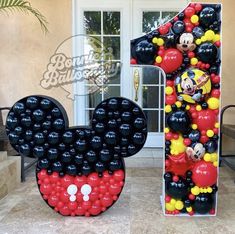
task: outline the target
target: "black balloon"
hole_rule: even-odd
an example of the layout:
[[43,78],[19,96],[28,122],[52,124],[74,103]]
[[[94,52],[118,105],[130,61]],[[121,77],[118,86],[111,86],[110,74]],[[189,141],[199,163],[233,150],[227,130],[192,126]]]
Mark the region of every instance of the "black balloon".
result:
[[176,45],[176,37],[174,33],[172,32],[167,33],[169,34],[164,35],[164,43],[165,47],[170,48],[168,47],[172,47]]
[[146,41],[148,40],[145,40],[141,41],[135,45],[135,51],[136,57],[138,64],[153,64],[155,58],[156,52],[156,48],[153,44],[153,43]]
[[180,34],[184,32],[185,26],[184,22],[179,20],[177,21],[173,24],[172,29],[175,34]]
[[[188,187],[186,182],[182,178],[177,181],[178,182],[170,181],[166,182],[166,193],[170,196],[176,199],[181,199],[187,196],[188,191]],[[165,176],[166,178],[166,175]]]
[[218,146],[217,141],[212,140],[209,140],[207,143],[206,141],[205,148],[208,153],[213,153],[217,151]]
[[191,141],[195,142],[199,141],[200,137],[201,136],[200,131],[197,130],[193,130],[189,133],[188,137],[189,137]]
[[179,110],[175,112],[173,112],[167,117],[167,121],[166,121],[168,126],[173,130],[177,132],[186,133],[189,131],[189,128],[191,121],[189,116],[185,111]]
[[205,214],[209,212],[213,207],[213,199],[211,194],[198,194],[200,195],[196,196],[195,201],[194,199],[193,207],[195,211],[196,212],[200,214]]
[[207,43],[203,43],[198,47],[196,52],[197,56],[202,62],[211,64],[216,61],[217,57],[217,52],[218,54],[217,47],[215,45],[209,42],[205,42]]
[[204,26],[204,27],[208,27],[210,25],[215,21],[217,20],[217,17],[215,9],[211,7],[205,7],[200,13],[200,24]]
[[199,27],[194,27],[192,33],[195,38],[200,38],[204,35],[204,31],[201,27],[197,26]]

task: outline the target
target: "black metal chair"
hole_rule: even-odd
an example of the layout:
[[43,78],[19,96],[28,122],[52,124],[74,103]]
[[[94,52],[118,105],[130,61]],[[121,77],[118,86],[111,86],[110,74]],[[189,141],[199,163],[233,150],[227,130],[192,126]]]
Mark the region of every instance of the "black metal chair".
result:
[[233,139],[235,139],[235,124],[225,124],[223,123],[224,115],[225,111],[229,109],[230,108],[235,108],[235,105],[228,105],[224,107],[223,107],[221,111],[220,126],[221,130],[220,135],[220,157],[222,165],[223,163],[228,166],[234,170],[235,170],[235,153],[232,155],[229,154],[223,155],[223,151],[222,146],[223,135],[225,135]]
[[[12,108],[8,107],[0,107],[0,150],[9,152],[8,153],[8,155],[15,156],[20,154],[14,150],[11,146],[8,140],[8,138],[5,130],[5,126],[3,122],[2,110],[3,111],[8,111]],[[21,181],[24,182],[26,177],[26,171],[37,162],[37,159],[33,158],[28,158],[24,156],[21,155]]]

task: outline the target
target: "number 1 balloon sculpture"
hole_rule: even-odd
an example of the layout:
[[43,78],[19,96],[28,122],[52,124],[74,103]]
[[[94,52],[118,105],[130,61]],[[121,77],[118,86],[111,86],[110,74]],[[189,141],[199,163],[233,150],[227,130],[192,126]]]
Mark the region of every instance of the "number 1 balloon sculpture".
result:
[[144,145],[147,135],[146,119],[141,109],[133,102],[127,99],[121,97],[108,99],[101,102],[94,111],[91,127],[69,127],[66,113],[63,107],[55,100],[49,97],[43,96],[30,96],[22,99],[15,103],[8,115],[6,122],[6,129],[11,144],[17,151],[26,156],[38,158],[36,173],[37,183],[41,194],[46,203],[57,212],[66,216],[94,216],[103,212],[113,205],[118,198],[121,192],[125,182],[125,167],[123,158],[131,156],[138,152]]
[[216,199],[218,172],[219,115],[220,111],[219,107],[220,103],[220,52],[221,4],[209,4],[191,3],[181,12],[170,21],[142,37],[132,40],[131,45],[131,64],[144,64],[153,65],[161,68],[166,73],[165,102],[165,145],[164,184],[163,193],[165,214],[172,215],[215,215],[217,206]]

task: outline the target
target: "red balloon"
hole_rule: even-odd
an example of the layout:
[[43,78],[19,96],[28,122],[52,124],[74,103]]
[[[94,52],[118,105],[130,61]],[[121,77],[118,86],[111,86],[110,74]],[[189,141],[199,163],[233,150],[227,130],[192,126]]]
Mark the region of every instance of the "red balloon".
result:
[[97,173],[93,173],[89,175],[87,180],[89,185],[92,185],[90,186],[95,187],[99,185],[100,183],[100,179]]
[[113,201],[111,196],[109,195],[105,195],[101,198],[101,202],[104,207],[108,207],[112,205]]
[[40,192],[44,195],[48,195],[51,194],[52,190],[52,186],[49,184],[41,184],[40,188]]
[[193,121],[194,124],[197,124],[198,128],[200,131],[205,130],[213,129],[216,121],[216,115],[213,110],[208,109],[206,110],[202,110],[197,112],[198,114],[197,118],[194,118]]
[[95,204],[94,203],[90,209],[89,208],[89,213],[92,215],[97,215],[102,211],[100,206],[99,206]]
[[55,195],[50,195],[48,199],[48,204],[51,206],[55,207],[59,201],[58,197]]
[[174,103],[178,100],[177,99],[175,95],[166,95],[165,99],[166,97],[166,104],[171,105],[176,104]]
[[221,97],[220,96],[220,90],[219,89],[215,89],[211,91],[211,96],[217,98]]
[[71,212],[68,206],[66,205],[62,207],[59,211],[62,215],[66,216],[70,215]]
[[175,71],[181,66],[183,61],[183,57],[182,53],[178,50],[173,48],[166,50],[162,60],[161,67],[166,73],[170,73]]
[[68,205],[69,209],[72,210],[76,210],[78,205],[79,204],[75,201],[73,202],[69,202]]
[[113,176],[116,181],[123,181],[125,176],[124,171],[122,170],[118,170],[114,172]]
[[97,192],[93,191],[92,191],[89,196],[89,198],[91,201],[95,201],[99,198],[99,194]]
[[109,182],[109,181],[111,177],[111,175],[107,172],[109,171],[105,171],[103,174],[102,180],[105,182]]
[[61,185],[66,188],[70,185],[73,184],[74,179],[75,178],[69,175],[65,175],[61,180]]
[[166,26],[168,25],[163,25],[159,27],[159,31],[161,35],[167,34],[169,30],[170,29]]
[[111,184],[109,188],[109,193],[112,195],[117,195],[121,192],[122,188],[119,184]]
[[82,206],[78,206],[76,210],[75,209],[75,214],[80,216],[85,214],[85,210]]
[[168,158],[168,162],[166,166],[166,171],[169,172],[167,171],[174,173],[176,175],[185,176],[186,171],[190,170],[192,166],[192,161],[189,160],[185,152],[182,153],[177,155],[169,155]]
[[84,176],[76,176],[74,180],[74,184],[80,188],[81,187],[85,184],[87,183],[87,177],[83,175]]
[[195,164],[192,170],[192,179],[195,184],[200,187],[205,187],[214,185],[217,181],[217,167],[216,167],[210,162],[205,162],[203,159]]
[[83,209],[86,210],[90,209],[91,207],[91,202],[89,201],[83,201],[82,206]]
[[59,175],[57,172],[53,172],[51,176],[50,174],[50,181],[53,183],[55,183],[59,181],[60,180]]
[[69,202],[69,199],[70,195],[66,192],[68,191],[65,191],[61,193],[60,196],[60,200],[65,203]]
[[47,171],[44,169],[40,171],[37,175],[38,179],[41,180],[42,180],[48,177]]
[[187,7],[184,12],[185,16],[189,18],[193,15],[195,14],[195,9],[192,7]]

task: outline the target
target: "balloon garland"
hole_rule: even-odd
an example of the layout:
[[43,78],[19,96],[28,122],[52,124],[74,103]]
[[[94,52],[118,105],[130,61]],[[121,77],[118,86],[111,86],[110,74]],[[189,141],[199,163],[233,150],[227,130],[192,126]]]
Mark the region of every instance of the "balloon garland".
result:
[[147,124],[145,116],[141,109],[133,102],[125,98],[117,97],[111,98],[103,101],[96,107],[91,121],[92,127],[73,127],[69,128],[67,114],[63,107],[55,100],[49,97],[43,96],[30,96],[22,99],[15,103],[8,114],[6,122],[6,131],[10,142],[16,151],[25,156],[38,158],[36,169],[36,177],[39,190],[43,198],[48,205],[57,212],[65,216],[96,216],[103,212],[113,205],[120,195],[125,182],[125,167],[123,158],[131,156],[141,150],[146,140],[147,134]]
[[203,215],[215,215],[216,203],[218,159],[219,123],[218,117],[220,105],[220,49],[221,45],[220,36],[221,20],[220,16],[221,4],[209,4],[191,3],[181,12],[171,20],[163,25],[144,36],[131,41],[131,64],[148,64],[159,67],[166,73],[165,101],[165,166],[164,170],[165,190],[165,213],[171,215],[185,214],[192,215],[196,214]]

